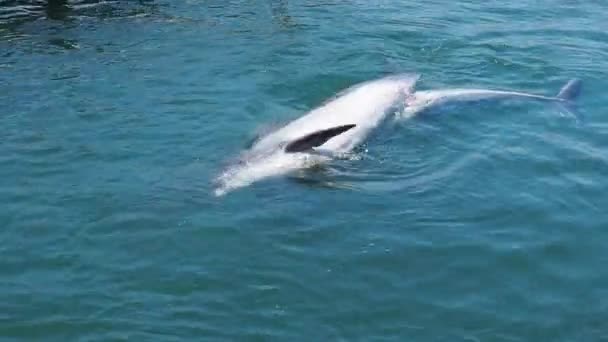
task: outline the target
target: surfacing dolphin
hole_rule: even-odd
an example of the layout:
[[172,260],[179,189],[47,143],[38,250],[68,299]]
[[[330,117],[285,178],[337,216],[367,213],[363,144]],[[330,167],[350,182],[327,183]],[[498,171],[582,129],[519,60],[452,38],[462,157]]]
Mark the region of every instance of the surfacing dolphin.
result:
[[425,111],[447,105],[466,102],[475,102],[483,100],[502,99],[523,99],[536,100],[555,103],[559,105],[566,111],[572,115],[576,116],[575,106],[574,102],[580,93],[582,86],[582,81],[578,79],[572,79],[563,86],[558,94],[554,97],[507,90],[475,89],[458,89],[428,90],[416,91],[407,96],[406,101],[406,107],[401,114],[401,118],[408,118]]
[[269,177],[281,175],[322,164],[351,151],[365,140],[368,136],[383,120],[395,106],[402,106],[419,78],[418,74],[398,74],[358,84],[343,91],[325,103],[279,129],[262,137],[241,155],[237,163],[228,167],[216,180],[217,185],[214,191],[215,196],[221,196],[229,192]]

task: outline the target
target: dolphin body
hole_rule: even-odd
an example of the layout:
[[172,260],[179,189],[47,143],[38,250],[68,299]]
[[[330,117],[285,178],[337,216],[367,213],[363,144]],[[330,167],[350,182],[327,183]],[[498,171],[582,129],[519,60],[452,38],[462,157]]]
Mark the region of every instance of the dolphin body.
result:
[[398,74],[354,85],[303,116],[268,134],[255,141],[251,147],[242,153],[237,162],[226,169],[216,180],[215,196],[221,196],[231,191],[270,177],[282,175],[328,162],[333,159],[351,151],[365,140],[369,135],[386,117],[392,108],[397,110],[403,108],[400,118],[409,118],[427,110],[446,105],[492,99],[528,99],[556,103],[570,113],[575,114],[574,102],[580,93],[582,85],[580,79],[572,79],[562,87],[559,93],[554,97],[507,90],[475,89],[454,89],[414,91],[414,87],[419,78],[418,74]]
[[556,103],[561,106],[564,110],[573,115],[577,116],[574,102],[581,92],[582,86],[582,81],[578,79],[571,79],[561,88],[559,93],[554,97],[507,90],[475,89],[452,89],[415,91],[406,97],[406,107],[399,117],[404,118],[409,118],[420,113],[440,107],[459,103],[472,102],[476,102],[484,100],[525,99]]
[[269,177],[277,176],[324,163],[351,151],[365,140],[372,131],[379,126],[389,113],[391,109],[404,104],[406,99],[411,93],[419,77],[417,74],[396,74],[355,85],[343,91],[323,104],[297,119],[255,141],[249,149],[244,151],[236,163],[228,167],[216,180],[215,196],[222,196],[229,192]]

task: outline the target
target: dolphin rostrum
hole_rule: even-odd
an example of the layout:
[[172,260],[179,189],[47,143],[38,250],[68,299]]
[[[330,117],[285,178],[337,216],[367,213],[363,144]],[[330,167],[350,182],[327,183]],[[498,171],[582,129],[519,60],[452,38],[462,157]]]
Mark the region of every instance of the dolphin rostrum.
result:
[[339,155],[349,152],[363,142],[368,136],[386,117],[395,106],[402,105],[412,90],[419,77],[417,74],[396,74],[352,86],[303,116],[268,134],[255,141],[252,146],[241,155],[238,162],[228,167],[216,180],[217,185],[214,192],[217,197],[231,191],[269,177],[281,175],[327,162]]
[[446,105],[465,102],[473,102],[490,99],[527,99],[545,101],[556,103],[569,113],[576,116],[575,104],[574,102],[579,95],[582,87],[582,81],[578,79],[572,79],[563,86],[558,94],[553,97],[514,91],[483,89],[458,89],[428,90],[416,91],[410,94],[406,99],[406,107],[401,114],[401,118],[408,118],[425,111]]

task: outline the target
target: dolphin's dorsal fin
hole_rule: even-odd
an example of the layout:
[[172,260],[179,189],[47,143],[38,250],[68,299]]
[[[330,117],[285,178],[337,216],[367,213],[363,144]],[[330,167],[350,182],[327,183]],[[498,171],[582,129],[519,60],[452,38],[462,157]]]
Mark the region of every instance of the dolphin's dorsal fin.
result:
[[285,151],[290,153],[297,152],[301,152],[306,151],[323,144],[333,137],[343,133],[355,127],[355,124],[350,124],[317,131],[309,134],[290,142],[290,143],[285,146]]

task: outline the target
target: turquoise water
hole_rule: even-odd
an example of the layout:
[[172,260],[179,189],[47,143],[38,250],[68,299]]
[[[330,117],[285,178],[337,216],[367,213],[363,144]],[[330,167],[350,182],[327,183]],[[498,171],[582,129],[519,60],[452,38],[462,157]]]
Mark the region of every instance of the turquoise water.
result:
[[[315,341],[608,341],[608,119],[605,92],[608,66],[608,3],[601,1],[357,1],[282,1],[264,1],[0,2],[0,340],[81,341],[292,340]],[[538,103],[466,105],[383,128],[363,147],[358,160],[338,162],[343,176],[318,181],[285,177],[266,180],[219,198],[213,196],[213,180],[258,133],[299,116],[350,85],[394,72],[416,72],[422,76],[416,88],[487,87],[554,95],[567,80],[576,76],[585,82],[579,106],[583,121],[561,115],[556,107]]]

